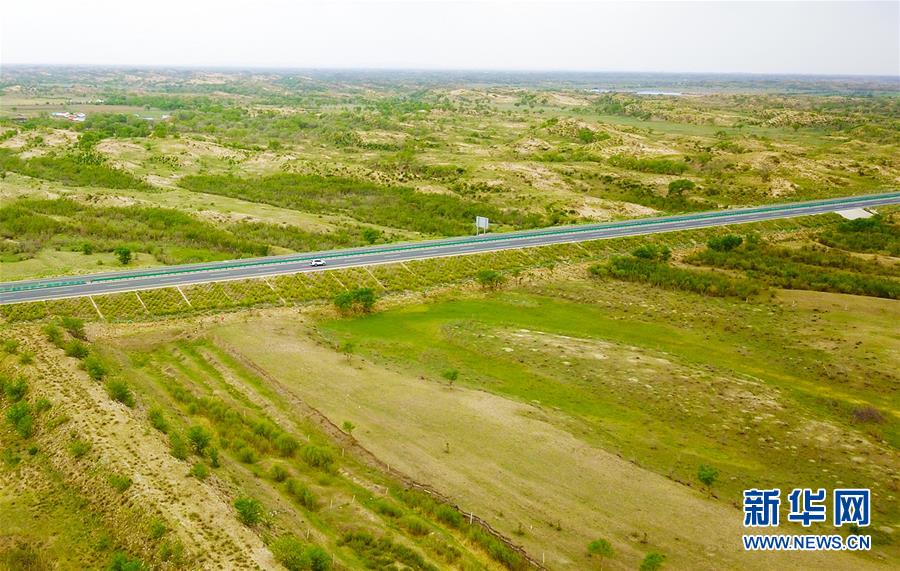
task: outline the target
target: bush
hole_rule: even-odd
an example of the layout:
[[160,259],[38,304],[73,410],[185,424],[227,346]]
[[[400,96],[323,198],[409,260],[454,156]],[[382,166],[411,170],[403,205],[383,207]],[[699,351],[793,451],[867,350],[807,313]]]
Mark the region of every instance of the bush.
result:
[[182,436],[177,431],[173,430],[168,433],[169,435],[170,452],[172,456],[180,460],[185,460],[188,456],[188,447]]
[[665,556],[656,552],[652,552],[646,555],[639,568],[640,571],[656,571],[661,568],[665,559]]
[[148,413],[148,418],[152,426],[157,430],[163,433],[167,433],[169,430],[169,426],[165,418],[161,409],[157,408],[151,408]]
[[198,455],[203,456],[207,447],[210,444],[212,437],[211,433],[206,428],[196,425],[189,428],[187,432],[187,436],[193,448],[194,452]]
[[732,234],[729,234],[724,236],[711,238],[707,243],[708,248],[717,251],[730,251],[740,246],[743,242],[743,237]]
[[13,354],[17,353],[19,348],[20,342],[15,339],[5,339],[2,343],[2,350],[8,354]]
[[412,536],[422,536],[426,535],[431,531],[427,523],[423,520],[415,516],[409,515],[399,519],[399,524],[409,532]]
[[28,438],[33,434],[34,426],[30,405],[24,401],[20,401],[10,406],[6,412],[6,418],[16,432],[23,438]]
[[92,448],[91,444],[85,441],[77,439],[69,443],[68,448],[71,455],[75,458],[80,458],[86,455]]
[[318,502],[311,490],[306,486],[297,480],[290,478],[286,480],[285,487],[288,493],[302,506],[311,511],[315,511],[318,507]]
[[64,345],[64,351],[67,356],[79,359],[83,359],[87,357],[89,353],[88,347],[83,343],[77,339],[75,339]]
[[686,191],[693,190],[696,185],[692,181],[685,179],[679,179],[671,181],[668,185],[668,191],[669,195],[682,195]]
[[17,377],[15,380],[3,382],[2,383],[3,392],[7,398],[13,402],[17,402],[24,398],[28,391],[28,381],[23,377]]
[[462,515],[457,510],[446,504],[440,504],[435,511],[435,517],[441,522],[457,528],[461,526],[463,522]]
[[313,467],[324,469],[329,469],[334,462],[334,458],[332,454],[329,450],[312,445],[307,445],[302,448],[301,455],[304,461],[308,464]]
[[48,340],[54,345],[61,348],[63,344],[63,337],[62,330],[58,327],[56,325],[48,324],[43,329],[46,336]]
[[123,404],[130,408],[134,407],[135,401],[132,391],[126,382],[120,379],[110,379],[105,386],[106,390],[110,398]]
[[280,463],[276,463],[271,467],[270,471],[270,475],[273,480],[277,482],[283,482],[290,476],[290,472],[287,467]]
[[189,475],[194,477],[201,481],[207,479],[209,475],[209,471],[205,464],[201,462],[196,462],[189,471]]
[[25,350],[20,353],[19,358],[19,363],[22,365],[31,365],[34,361],[35,354],[33,351]]
[[482,269],[476,275],[476,281],[483,287],[481,288],[492,290],[496,289],[502,285],[504,281],[504,277],[498,271],[487,269]]
[[719,473],[717,469],[711,466],[704,464],[699,465],[697,479],[708,488],[711,488],[718,477]]
[[292,457],[299,446],[299,444],[296,439],[287,434],[282,433],[275,439],[275,446],[281,456],[286,457]]
[[341,293],[335,296],[333,300],[335,307],[343,313],[350,313],[354,312],[365,313],[371,312],[377,300],[374,290],[370,288],[355,288],[355,289]]
[[100,381],[106,376],[107,370],[101,360],[95,355],[89,355],[82,361],[82,366],[87,373],[93,380]]
[[86,335],[83,320],[70,316],[63,316],[60,321],[63,328],[74,338],[82,340],[86,340]]
[[639,247],[631,252],[634,257],[648,260],[661,261],[668,261],[671,256],[671,250],[666,246],[661,246],[653,244],[647,244]]
[[609,541],[601,538],[593,541],[588,544],[588,553],[592,556],[598,557],[602,560],[604,558],[613,556],[614,551]]
[[141,560],[136,558],[134,559],[129,558],[127,554],[120,552],[115,552],[110,563],[107,567],[107,571],[143,571],[149,568]]
[[108,478],[109,483],[114,489],[120,493],[124,493],[132,484],[132,480],[128,477],[115,474],[111,474]]
[[253,526],[261,521],[263,514],[263,509],[262,505],[259,501],[248,497],[244,496],[239,498],[234,502],[234,506],[237,512],[239,520],[247,526]]
[[309,570],[314,571],[327,571],[331,566],[331,559],[325,551],[316,546],[306,546],[293,536],[282,536],[270,544],[270,549],[277,560],[289,571]]

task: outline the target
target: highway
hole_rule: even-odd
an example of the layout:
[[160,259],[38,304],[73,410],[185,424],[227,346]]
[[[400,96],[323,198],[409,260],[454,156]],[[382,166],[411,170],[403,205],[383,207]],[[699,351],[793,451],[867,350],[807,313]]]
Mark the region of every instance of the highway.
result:
[[[157,267],[144,269],[0,283],[0,304],[6,304],[103,294],[297,273],[390,263],[420,259],[464,255],[502,250],[678,231],[811,215],[855,208],[867,208],[900,203],[900,192],[888,193],[747,208],[722,210],[684,215],[572,226],[395,244],[209,263]],[[309,262],[314,259],[326,260],[326,267],[311,267]]]

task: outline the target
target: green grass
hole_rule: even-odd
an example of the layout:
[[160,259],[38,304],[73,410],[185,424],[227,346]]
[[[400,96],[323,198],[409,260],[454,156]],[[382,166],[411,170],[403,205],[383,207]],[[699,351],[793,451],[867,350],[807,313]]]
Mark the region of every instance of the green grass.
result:
[[[717,486],[730,499],[744,486],[792,480],[798,473],[813,481],[834,486],[807,458],[830,457],[843,481],[872,484],[873,472],[864,477],[841,453],[816,451],[807,444],[786,455],[756,440],[773,439],[787,447],[792,443],[785,433],[800,428],[803,419],[827,422],[852,434],[858,431],[877,440],[888,439],[892,450],[899,446],[894,395],[889,389],[817,375],[843,360],[792,336],[807,329],[804,315],[791,315],[778,308],[653,290],[616,282],[596,285],[579,282],[556,286],[553,292],[508,292],[488,295],[486,299],[462,299],[410,306],[362,318],[324,322],[320,328],[327,337],[353,340],[360,353],[443,383],[441,372],[451,367],[459,371],[457,382],[561,411],[575,419],[574,432],[673,478],[695,484],[697,468],[702,462],[717,467],[726,475]],[[613,343],[609,361],[557,353],[551,341],[533,347],[512,344],[521,330],[565,336],[595,344],[605,353],[604,343]],[[748,407],[725,397],[745,383],[761,403],[776,394],[780,409],[760,408],[788,428],[752,420],[755,413],[740,411]],[[888,416],[881,426],[852,425],[852,410],[871,405]],[[622,301],[589,302],[612,295],[623,296]],[[880,368],[877,362],[865,365],[873,372]],[[896,511],[889,505],[881,507],[888,514]]]

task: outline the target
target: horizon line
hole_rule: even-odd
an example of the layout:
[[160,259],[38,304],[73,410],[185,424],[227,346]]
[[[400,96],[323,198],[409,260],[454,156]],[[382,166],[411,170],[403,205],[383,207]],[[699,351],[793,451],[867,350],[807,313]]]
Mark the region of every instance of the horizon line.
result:
[[802,72],[696,71],[632,70],[588,69],[491,68],[439,67],[434,68],[393,66],[303,66],[252,64],[219,64],[117,63],[11,62],[4,62],[0,68],[65,68],[146,69],[171,69],[205,71],[216,70],[243,71],[256,71],[260,70],[273,71],[356,72],[468,73],[529,74],[616,74],[639,75],[702,76],[707,75],[749,77],[849,78],[867,78],[896,81],[900,85],[900,71],[896,74],[864,74],[845,72]]

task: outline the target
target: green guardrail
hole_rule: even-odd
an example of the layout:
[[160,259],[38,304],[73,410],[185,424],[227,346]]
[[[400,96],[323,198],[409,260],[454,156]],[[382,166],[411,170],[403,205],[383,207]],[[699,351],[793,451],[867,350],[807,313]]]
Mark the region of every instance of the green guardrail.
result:
[[657,225],[675,222],[728,217],[740,217],[774,211],[785,211],[843,204],[851,202],[855,203],[893,199],[900,201],[900,192],[860,197],[849,197],[726,211],[714,211],[695,214],[587,225],[554,229],[527,231],[477,237],[441,240],[365,250],[313,255],[309,254],[279,259],[256,259],[203,267],[177,268],[139,273],[91,278],[89,276],[66,280],[0,288],[0,293],[7,293],[93,283],[214,271],[308,261],[321,258],[329,259],[353,256],[379,254],[420,249],[429,249],[448,246],[487,243],[508,240],[619,229],[649,225]]

